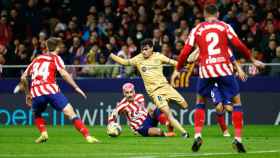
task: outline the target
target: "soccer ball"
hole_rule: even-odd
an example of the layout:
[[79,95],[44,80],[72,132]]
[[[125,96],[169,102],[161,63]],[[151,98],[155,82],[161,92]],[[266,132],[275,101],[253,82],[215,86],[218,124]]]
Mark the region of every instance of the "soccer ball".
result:
[[107,130],[107,134],[112,137],[116,137],[120,135],[122,130],[121,126],[117,123],[110,123],[109,125],[108,123]]

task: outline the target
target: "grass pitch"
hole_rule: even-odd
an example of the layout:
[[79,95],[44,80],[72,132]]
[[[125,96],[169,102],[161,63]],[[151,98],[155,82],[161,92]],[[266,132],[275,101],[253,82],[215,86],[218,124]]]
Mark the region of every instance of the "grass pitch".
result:
[[[47,143],[41,144],[35,144],[34,140],[40,135],[35,127],[9,126],[10,127],[0,126],[0,157],[11,158],[11,157],[22,158],[38,158],[40,157],[45,158],[49,157],[56,158],[100,158],[98,157],[107,158],[159,158],[163,157],[170,158],[185,157],[236,158],[242,157],[251,158],[280,158],[280,126],[262,126],[252,125],[245,127],[243,141],[247,150],[247,154],[237,154],[232,148],[231,143],[234,138],[224,138],[217,126],[206,126],[203,131],[203,137],[204,143],[198,153],[191,153],[191,146],[194,138],[184,140],[177,134],[178,136],[170,138],[154,137],[143,137],[133,135],[127,127],[124,128],[121,136],[114,138],[107,136],[105,127],[98,127],[100,126],[89,128],[92,134],[102,141],[100,144],[88,144],[79,133],[75,131],[74,127],[70,126],[58,127],[48,127],[49,139]],[[187,128],[193,136],[193,127],[187,126]]]

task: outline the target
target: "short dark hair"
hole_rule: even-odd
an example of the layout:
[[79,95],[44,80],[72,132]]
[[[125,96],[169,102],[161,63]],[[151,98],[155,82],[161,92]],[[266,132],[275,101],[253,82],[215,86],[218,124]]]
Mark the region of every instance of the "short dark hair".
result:
[[62,43],[62,40],[60,38],[52,37],[50,38],[46,41],[47,48],[50,50],[48,51],[55,51],[58,46]]
[[149,47],[153,47],[153,43],[152,39],[146,39],[140,42],[142,43],[139,45],[141,45],[141,49],[142,49],[146,46],[148,45]]
[[205,10],[205,12],[211,15],[215,15],[218,11],[218,9],[216,5],[212,4],[208,5],[207,5],[204,10]]

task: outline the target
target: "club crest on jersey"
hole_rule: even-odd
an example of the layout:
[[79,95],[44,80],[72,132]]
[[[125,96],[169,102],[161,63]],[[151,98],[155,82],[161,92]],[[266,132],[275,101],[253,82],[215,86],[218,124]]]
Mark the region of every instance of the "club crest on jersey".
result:
[[147,67],[143,66],[142,65],[141,70],[142,72],[146,72],[147,71]]
[[161,96],[157,96],[157,99],[161,102],[162,101],[162,97]]

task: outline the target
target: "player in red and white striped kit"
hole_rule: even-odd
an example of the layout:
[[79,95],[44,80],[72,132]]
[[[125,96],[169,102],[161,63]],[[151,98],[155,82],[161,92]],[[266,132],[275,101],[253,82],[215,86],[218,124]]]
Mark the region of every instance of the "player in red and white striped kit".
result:
[[[116,120],[119,114],[124,114],[126,117],[129,125],[134,132],[137,133],[141,134],[143,136],[174,136],[175,134],[173,131],[173,127],[171,127],[167,120],[167,118],[163,113],[162,114],[158,108],[146,110],[144,96],[141,94],[136,94],[134,89],[134,85],[131,83],[127,83],[122,86],[124,98],[118,103],[116,107],[111,114],[108,119],[108,125],[109,125],[114,122],[116,122]],[[165,133],[161,129],[157,127],[159,121],[162,124],[167,125],[169,132]]]
[[[84,124],[81,120],[75,113],[72,106],[68,101],[66,97],[61,93],[56,81],[55,74],[57,70],[63,78],[65,80],[81,95],[86,98],[85,94],[79,87],[72,78],[69,73],[65,70],[65,66],[63,60],[57,55],[59,51],[61,40],[57,38],[49,38],[46,42],[48,53],[40,55],[34,59],[24,72],[21,77],[21,83],[26,94],[26,101],[27,105],[32,106],[32,110],[35,117],[35,124],[42,135],[34,142],[38,143],[47,142],[48,138],[47,130],[45,126],[45,121],[41,115],[45,110],[49,104],[54,108],[59,111],[63,111],[66,116],[71,120],[73,124],[76,128],[85,138],[89,143],[94,143],[99,141],[90,135],[88,130]],[[27,77],[31,75],[31,87],[29,92],[29,89]]]
[[[228,52],[229,46],[228,41],[229,41],[242,52],[245,57],[253,62],[254,65],[258,67],[263,67],[263,63],[255,59],[251,54],[249,49],[241,42],[232,28],[232,27],[224,22],[218,20],[218,8],[214,5],[207,5],[204,10],[204,15],[206,22],[199,23],[191,32],[178,58],[177,70],[181,69],[195,44],[199,47],[200,54],[198,59],[199,67],[198,93],[196,101],[196,110],[194,115],[195,123],[195,140],[191,149],[195,152],[198,151],[202,143],[202,137],[201,132],[204,124],[205,116],[205,111],[204,109],[205,105],[203,101],[216,82],[220,92],[225,100],[232,100],[233,106],[232,119],[235,132],[235,138],[233,142],[233,146],[239,152],[246,152],[241,139],[241,133],[243,126],[243,115],[239,92],[239,86],[233,74],[233,67]],[[178,74],[175,70],[174,77]]]

